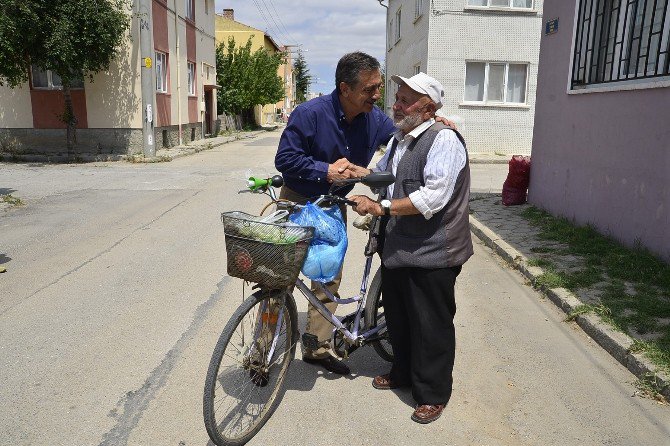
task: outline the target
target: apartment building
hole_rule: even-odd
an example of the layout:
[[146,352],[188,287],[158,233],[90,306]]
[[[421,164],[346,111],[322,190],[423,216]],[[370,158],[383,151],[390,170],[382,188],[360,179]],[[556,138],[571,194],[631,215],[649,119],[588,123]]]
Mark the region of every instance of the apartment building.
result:
[[667,110],[670,103],[670,8],[668,0],[545,0],[545,22],[542,30],[529,202],[556,215],[565,217],[578,224],[590,224],[602,233],[613,237],[631,247],[638,243],[670,262],[670,129]]
[[[214,0],[152,0],[150,10],[139,13],[140,2],[136,0],[128,13],[132,19],[130,37],[107,72],[96,73],[92,82],[85,76],[71,90],[77,122],[77,143],[74,151],[81,155],[122,155],[143,152],[143,122],[147,117],[151,118],[155,148],[167,147],[201,138],[214,131],[214,122],[216,118],[216,73],[214,23]],[[29,75],[29,82],[17,88],[0,87],[0,146],[14,155],[40,154],[56,158],[66,154],[65,141],[65,124],[58,118],[63,112],[64,101],[60,81],[56,73],[40,71],[34,66]],[[152,77],[153,102],[150,114],[142,108],[141,70]],[[143,59],[140,49],[140,21],[151,30],[152,57]]]
[[455,117],[465,138],[470,152],[487,152],[503,154],[529,154],[531,150],[540,34],[542,19],[542,0],[389,0],[387,10],[387,82],[386,107],[389,114],[397,87],[389,78],[393,73],[408,77],[421,71],[439,80],[445,88],[445,99],[442,114]]

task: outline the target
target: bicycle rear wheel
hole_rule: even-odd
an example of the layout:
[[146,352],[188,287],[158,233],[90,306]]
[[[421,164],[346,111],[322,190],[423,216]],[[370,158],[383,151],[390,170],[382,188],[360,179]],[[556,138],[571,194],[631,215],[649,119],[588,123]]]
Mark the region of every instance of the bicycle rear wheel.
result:
[[298,337],[297,328],[297,312],[293,296],[285,291],[267,291],[261,290],[254,293],[241,304],[225,327],[217,343],[210,362],[205,382],[203,401],[203,412],[206,429],[213,443],[219,446],[238,445],[244,444],[254,436],[268,420],[281,400],[281,390],[289,366],[294,356]]
[[[381,275],[381,269],[378,269],[373,279],[369,289],[365,307],[365,311],[364,315],[367,329],[373,328],[385,322],[383,298],[382,298]],[[376,334],[380,338],[371,342],[372,346],[381,358],[389,362],[393,362],[393,352],[392,347],[388,338],[388,333],[386,327]]]

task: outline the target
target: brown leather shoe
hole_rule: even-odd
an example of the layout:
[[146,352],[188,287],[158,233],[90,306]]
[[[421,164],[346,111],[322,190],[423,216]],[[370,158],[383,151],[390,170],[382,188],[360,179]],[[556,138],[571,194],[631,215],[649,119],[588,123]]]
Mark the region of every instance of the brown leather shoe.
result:
[[438,419],[441,415],[445,407],[445,404],[440,404],[436,405],[418,405],[413,414],[410,418],[414,421],[421,424],[427,424],[432,422]]
[[374,388],[382,390],[386,390],[399,388],[404,387],[409,387],[409,384],[393,381],[390,377],[390,373],[376,376],[373,380],[372,384]]

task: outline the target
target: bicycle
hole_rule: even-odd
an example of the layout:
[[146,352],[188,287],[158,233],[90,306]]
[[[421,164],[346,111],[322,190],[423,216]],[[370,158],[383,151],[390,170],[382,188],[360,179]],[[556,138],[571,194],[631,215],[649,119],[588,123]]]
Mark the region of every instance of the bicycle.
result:
[[[325,307],[298,275],[312,236],[313,228],[283,225],[288,215],[301,209],[303,205],[277,198],[275,190],[284,183],[280,175],[265,179],[250,179],[248,187],[250,192],[267,194],[272,200],[261,212],[261,216],[274,203],[278,209],[268,217],[255,217],[241,212],[223,213],[228,261],[228,274],[255,283],[257,290],[242,302],[226,325],[217,342],[208,368],[203,395],[203,413],[206,429],[213,443],[219,446],[246,444],[263,427],[279,404],[284,381],[298,343],[297,310],[292,290],[297,288],[334,327],[330,345],[337,354],[346,357],[359,347],[370,344],[382,359],[392,363],[393,353],[387,338],[381,289],[381,275],[378,269],[367,289],[374,253],[365,252],[365,263],[359,294],[347,299],[337,298],[324,285],[319,285],[329,299],[339,304],[357,303],[356,311],[341,317],[336,316]],[[328,193],[317,198],[313,203],[323,205],[354,204],[334,193],[340,186],[360,182],[372,188],[386,187],[394,182],[393,174],[378,171],[362,178],[344,180],[333,184]],[[318,340],[305,332],[301,340],[306,348],[316,348]]]

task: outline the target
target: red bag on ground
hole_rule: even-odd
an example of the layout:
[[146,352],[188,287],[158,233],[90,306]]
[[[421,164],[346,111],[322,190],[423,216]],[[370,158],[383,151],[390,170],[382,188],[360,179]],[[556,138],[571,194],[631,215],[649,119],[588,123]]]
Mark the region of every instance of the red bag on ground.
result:
[[504,206],[514,205],[518,205],[526,203],[527,189],[529,184],[531,156],[514,155],[509,162],[509,173],[503,185],[502,194],[502,202]]

